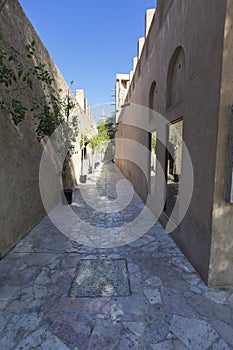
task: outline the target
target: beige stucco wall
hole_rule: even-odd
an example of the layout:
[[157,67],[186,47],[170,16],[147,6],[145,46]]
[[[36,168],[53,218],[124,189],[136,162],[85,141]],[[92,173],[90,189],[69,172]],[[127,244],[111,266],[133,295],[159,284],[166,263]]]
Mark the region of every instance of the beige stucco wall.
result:
[[[36,138],[31,119],[28,117],[16,127],[5,113],[0,109],[1,116],[0,121],[0,207],[0,257],[5,255],[45,214],[40,195],[39,186],[39,167],[41,157],[46,141],[39,143]],[[47,68],[54,80],[54,85],[59,89],[61,88],[66,95],[68,87],[59,70],[55,64],[17,1],[7,0],[3,8],[0,13],[0,30],[3,34],[3,37],[15,47],[19,52],[25,56],[25,45],[35,39],[36,45],[35,65],[39,62],[46,63]],[[50,188],[48,200],[51,208],[60,200],[60,196],[55,195],[52,189],[53,181],[47,184]],[[33,96],[41,95],[43,92],[37,81],[37,87],[32,92]],[[80,125],[87,123],[87,119],[83,115],[80,120]],[[78,114],[80,111],[79,105],[72,113]],[[28,63],[26,58],[23,58],[26,67]],[[94,124],[92,118],[88,118],[90,119],[90,124]],[[25,93],[23,98],[27,99]]]
[[215,173],[215,183],[214,200],[212,226],[212,239],[210,264],[209,283],[211,285],[233,285],[233,238],[232,234],[233,230],[233,205],[227,203],[224,199],[224,194],[226,181],[226,169],[228,149],[228,142],[230,123],[230,118],[231,114],[230,110],[230,106],[233,102],[233,34],[232,30],[233,22],[233,16],[232,1],[228,0],[224,36],[223,64],[222,69],[222,75],[220,96],[219,117],[218,123],[217,144],[216,164]]
[[[186,215],[178,228],[171,234],[206,282],[215,284],[233,282],[232,275],[228,280],[224,277],[221,282],[212,278],[209,268],[212,247],[218,247],[220,230],[225,245],[227,241],[227,231],[231,227],[232,209],[223,202],[223,186],[222,177],[224,173],[226,145],[226,109],[231,101],[223,102],[223,96],[220,101],[223,42],[226,8],[226,1],[210,0],[188,0],[184,1],[174,0],[172,1],[158,1],[156,15],[149,32],[128,94],[127,102],[149,106],[150,90],[152,83],[156,82],[154,101],[154,108],[171,122],[183,117],[183,137],[192,159],[194,174],[194,187],[192,199]],[[167,109],[167,92],[169,88],[167,78],[171,59],[177,47],[181,47],[184,53],[185,61],[182,78],[179,82],[175,76],[174,81],[177,89],[182,92],[181,98],[172,106]],[[229,225],[225,233],[222,229],[224,219],[218,220],[219,229],[216,229],[217,221],[212,222],[213,204],[215,208],[220,185],[221,193],[220,207],[224,207],[224,213],[227,213]],[[119,159],[118,164],[124,173],[132,173],[134,177],[134,166]],[[158,159],[163,168],[165,168],[165,149],[158,143],[157,152]],[[133,178],[138,191],[142,192],[141,180]],[[221,255],[219,250],[212,265],[216,266],[220,261]],[[157,183],[158,195],[165,190],[162,183]],[[156,200],[151,198],[152,208],[156,214]],[[166,225],[167,217],[163,214],[160,219]],[[144,183],[143,190],[143,196],[147,196],[147,189]],[[229,248],[230,237],[228,241],[229,257],[233,254],[233,250]],[[120,126],[121,137],[124,137],[124,127]],[[181,204],[184,191],[181,180]],[[133,129],[130,137],[138,139]],[[218,123],[222,120],[223,125],[219,130]],[[184,159],[183,166],[187,172],[186,164]],[[215,178],[215,171],[218,167],[218,172]],[[211,235],[215,229],[217,235]],[[165,140],[167,135],[160,136]],[[220,120],[219,117],[219,103],[220,105]],[[127,127],[127,135],[129,138],[129,132]],[[212,267],[214,275],[216,271]],[[218,157],[216,162],[216,151]],[[148,146],[148,141],[144,144]]]

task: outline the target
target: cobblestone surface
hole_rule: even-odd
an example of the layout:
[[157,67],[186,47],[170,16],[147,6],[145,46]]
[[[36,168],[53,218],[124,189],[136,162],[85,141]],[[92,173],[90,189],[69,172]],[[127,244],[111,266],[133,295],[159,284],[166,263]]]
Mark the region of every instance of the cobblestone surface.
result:
[[[233,349],[233,289],[222,290],[207,288],[203,282],[173,241],[157,222],[146,234],[129,244],[107,248],[83,245],[62,234],[52,223],[49,217],[45,217],[0,263],[0,349],[5,350],[57,350],[117,350],[137,349],[154,350],[186,349],[199,350],[222,350]],[[130,278],[131,295],[126,297],[92,298],[72,298],[68,296],[71,284],[74,278],[77,264],[80,259],[97,259],[127,259]],[[88,205],[82,199],[78,190],[72,207],[75,213],[94,227],[120,230],[123,234],[123,226],[137,216],[143,209],[143,204],[135,193],[125,211],[102,213]],[[97,188],[103,198],[113,200],[117,198],[115,183],[122,176],[113,163],[107,163],[100,172],[91,177],[87,184],[82,184],[92,193],[94,184]],[[82,237],[91,233],[82,231],[84,226],[74,228]],[[110,239],[103,234],[102,241]]]

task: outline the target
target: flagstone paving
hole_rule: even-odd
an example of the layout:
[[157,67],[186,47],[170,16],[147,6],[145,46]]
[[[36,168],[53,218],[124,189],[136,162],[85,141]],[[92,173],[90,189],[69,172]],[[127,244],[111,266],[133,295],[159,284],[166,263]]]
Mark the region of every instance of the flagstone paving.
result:
[[[125,210],[110,214],[108,198],[113,200],[117,198],[114,181],[123,177],[113,163],[106,163],[100,172],[92,176],[85,186],[93,193],[93,185],[97,185],[97,189],[106,202],[106,212],[99,212],[83,201],[79,190],[76,191],[74,203],[71,207],[74,212],[81,220],[77,220],[73,240],[59,231],[47,216],[4,258],[0,262],[0,350],[30,350],[34,349],[47,350],[111,350],[143,349],[148,350],[183,350],[187,349],[198,350],[222,350],[233,349],[233,289],[211,289],[206,286],[173,241],[164,231],[159,223],[155,223],[146,234],[125,245],[115,246],[112,241],[103,248],[104,239],[109,240],[106,234],[112,228],[120,231],[124,243],[123,233],[125,225],[136,217],[143,209],[143,204],[137,195],[133,194],[132,200]],[[75,276],[77,264],[81,259],[123,259],[127,261],[131,292],[129,296],[118,297],[114,296],[90,298],[81,297],[73,298],[69,296],[70,287]],[[86,228],[82,221],[88,221],[92,228],[103,229],[103,236],[98,247],[85,245],[74,239],[80,229],[80,238],[91,233],[81,231]],[[65,210],[65,206],[60,206],[59,211]],[[98,243],[91,235],[92,243]]]

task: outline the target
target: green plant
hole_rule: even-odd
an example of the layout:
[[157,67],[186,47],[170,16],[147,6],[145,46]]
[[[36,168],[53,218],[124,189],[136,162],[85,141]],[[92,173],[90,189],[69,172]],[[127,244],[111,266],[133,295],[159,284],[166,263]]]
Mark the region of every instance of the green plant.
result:
[[80,148],[84,147],[84,146],[90,142],[90,140],[87,134],[83,133],[82,132],[80,139]]
[[37,138],[39,142],[46,136],[51,136],[56,129],[60,126],[59,145],[58,151],[64,161],[62,174],[63,184],[66,188],[67,177],[70,160],[74,150],[74,144],[78,136],[78,122],[77,117],[71,116],[71,111],[75,106],[74,98],[70,96],[70,89],[65,97],[63,91],[55,88],[54,80],[43,62],[36,63],[36,43],[33,41],[26,45],[24,52],[20,53],[9,43],[4,39],[2,33],[0,33],[0,109],[5,111],[9,117],[16,126],[27,117],[31,117],[35,130]]
[[46,136],[51,136],[55,129],[68,118],[71,110],[74,106],[74,103],[70,97],[68,91],[68,98],[63,98],[63,93],[61,89],[56,89],[54,85],[54,80],[47,69],[45,64],[41,62],[35,65],[36,47],[35,40],[27,44],[23,53],[18,51],[9,43],[4,39],[2,33],[0,33],[0,109],[4,110],[9,116],[14,124],[17,125],[24,120],[26,116],[30,115],[33,122],[38,140],[40,141]]
[[[26,114],[27,108],[25,103],[20,98],[20,92],[30,89],[32,90],[32,82],[30,76],[31,69],[25,68],[20,58],[19,52],[11,45],[3,39],[2,33],[0,33],[0,98],[0,108],[8,113],[15,125],[16,125],[24,119]],[[34,44],[32,42],[32,47]]]
[[100,136],[101,141],[107,141],[112,138],[114,137],[115,131],[115,125],[112,118],[106,118],[105,120],[101,120],[98,124],[97,126],[98,132],[99,138]]
[[92,136],[89,143],[90,143],[90,145],[93,149],[98,146],[99,146],[100,142],[101,142],[99,136],[100,135],[96,135]]
[[[62,105],[65,115],[66,122],[63,122],[60,128],[59,127],[60,133],[60,146],[59,151],[63,160],[64,158],[62,173],[62,180],[63,188],[66,189],[71,188],[70,183],[73,178],[71,162],[71,158],[75,151],[75,144],[77,140],[79,133],[79,124],[77,116],[70,116],[71,111],[75,106],[74,101],[70,98],[69,89],[68,93],[65,99],[63,100]],[[71,81],[71,85],[74,83]]]
[[106,118],[106,120],[100,121],[97,126],[98,134],[91,137],[89,141],[90,144],[92,148],[98,147],[101,143],[109,141],[112,137],[115,131],[115,127],[114,123],[110,118]]
[[151,143],[152,149],[155,149],[156,145],[156,136],[154,135],[152,135],[152,138]]

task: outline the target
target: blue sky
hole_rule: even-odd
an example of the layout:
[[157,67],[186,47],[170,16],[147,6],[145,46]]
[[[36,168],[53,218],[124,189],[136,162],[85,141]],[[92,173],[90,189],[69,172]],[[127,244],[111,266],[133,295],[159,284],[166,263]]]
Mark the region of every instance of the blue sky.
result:
[[157,0],[122,0],[112,1],[108,0],[90,1],[70,0],[66,1],[62,0],[19,0],[20,3],[65,79],[68,83],[74,79],[74,90],[77,88],[83,88],[90,105],[94,105],[108,103],[111,101],[111,94],[114,94],[115,78],[115,73],[129,73],[132,66],[132,58],[137,55],[137,41],[139,37],[144,36],[144,17],[146,9],[155,7]]

